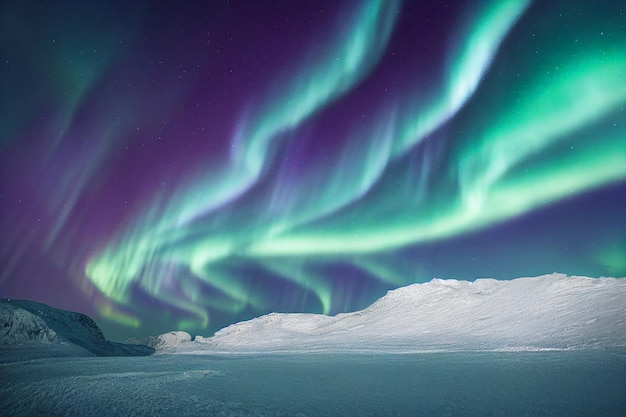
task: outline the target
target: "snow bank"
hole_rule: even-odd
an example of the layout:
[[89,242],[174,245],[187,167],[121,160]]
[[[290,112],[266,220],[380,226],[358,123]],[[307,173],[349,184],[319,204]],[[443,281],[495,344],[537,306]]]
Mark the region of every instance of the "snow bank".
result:
[[344,351],[377,352],[408,352],[442,350],[491,350],[522,351],[626,347],[626,279],[576,277],[556,273],[533,278],[521,278],[508,281],[480,279],[473,282],[467,281],[434,279],[428,283],[411,285],[391,291],[366,309],[352,313],[329,316],[310,314],[271,314],[229,326],[215,333],[213,337],[196,337],[194,341],[186,341],[167,349],[167,353],[223,353]]

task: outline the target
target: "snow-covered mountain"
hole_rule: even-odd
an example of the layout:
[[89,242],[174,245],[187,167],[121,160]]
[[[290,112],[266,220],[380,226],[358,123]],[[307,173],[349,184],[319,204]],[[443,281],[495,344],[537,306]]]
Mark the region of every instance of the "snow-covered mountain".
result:
[[626,347],[626,279],[576,277],[556,273],[533,278],[520,278],[508,281],[480,279],[473,282],[436,279],[426,283],[407,286],[392,291],[364,310],[333,316],[310,314],[270,314],[226,327],[208,338],[198,336],[192,342],[175,338],[175,344],[168,345],[167,340],[157,347],[157,352],[170,353],[307,352],[320,351],[351,352],[411,352],[433,350],[534,350]]
[[89,317],[80,313],[56,309],[44,304],[25,300],[5,300],[0,300],[0,347],[6,355],[12,351],[24,352],[24,357],[29,356],[28,351],[39,357],[52,356],[83,356],[87,355],[108,356],[140,356],[152,354],[155,350],[146,346],[124,344],[107,341],[95,322]]

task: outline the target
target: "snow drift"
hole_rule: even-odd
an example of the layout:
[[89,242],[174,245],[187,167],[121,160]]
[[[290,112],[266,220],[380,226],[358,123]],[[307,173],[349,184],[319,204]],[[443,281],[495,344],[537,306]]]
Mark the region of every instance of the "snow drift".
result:
[[183,341],[177,337],[171,346],[163,336],[156,353],[191,353],[324,352],[408,352],[442,350],[542,350],[559,349],[626,348],[626,279],[568,276],[557,273],[533,278],[520,278],[508,281],[489,279],[479,279],[474,282],[436,279],[424,284],[416,284],[391,291],[365,310],[333,316],[310,314],[270,314],[226,327],[208,338],[198,336],[194,341]]

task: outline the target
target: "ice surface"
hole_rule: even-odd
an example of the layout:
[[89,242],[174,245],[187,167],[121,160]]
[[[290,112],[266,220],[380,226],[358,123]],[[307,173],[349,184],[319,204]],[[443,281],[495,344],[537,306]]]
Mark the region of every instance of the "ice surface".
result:
[[215,333],[213,337],[196,337],[194,341],[180,342],[173,346],[165,344],[156,349],[169,353],[334,352],[390,352],[395,353],[446,350],[491,350],[514,351],[557,350],[626,347],[626,279],[577,277],[557,273],[531,278],[520,278],[508,281],[480,279],[473,282],[467,281],[434,279],[427,283],[410,285],[392,291],[364,310],[333,316],[310,314],[271,314],[229,326]]
[[91,417],[116,416],[184,417],[189,416],[260,417],[422,417],[445,416],[481,417],[491,416],[528,417],[562,417],[583,416],[626,417],[626,398],[623,394],[626,374],[626,358],[623,353],[592,350],[587,351],[535,352],[454,352],[405,355],[304,354],[214,356],[210,355],[154,355],[146,357],[105,357],[44,359],[16,364],[0,364],[0,417],[69,416]]

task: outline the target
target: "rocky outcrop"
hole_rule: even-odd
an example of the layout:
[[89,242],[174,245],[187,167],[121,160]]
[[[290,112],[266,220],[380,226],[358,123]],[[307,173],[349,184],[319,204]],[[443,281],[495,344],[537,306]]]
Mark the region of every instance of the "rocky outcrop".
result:
[[11,345],[31,343],[54,343],[58,341],[56,333],[48,327],[41,318],[21,308],[3,301],[0,305],[0,345]]

